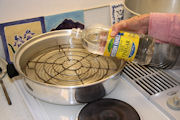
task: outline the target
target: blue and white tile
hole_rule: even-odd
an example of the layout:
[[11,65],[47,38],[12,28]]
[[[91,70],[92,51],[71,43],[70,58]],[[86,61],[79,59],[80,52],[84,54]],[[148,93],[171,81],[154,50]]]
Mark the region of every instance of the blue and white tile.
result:
[[57,30],[66,29],[76,28],[79,27],[77,28],[82,28],[83,30],[84,26],[84,11],[80,10],[78,11],[76,11],[64,13],[57,14],[55,15],[45,16],[45,24],[47,33],[49,31]]
[[33,37],[40,34],[44,33],[45,31],[44,17],[36,17],[38,18],[34,18],[22,20],[10,22],[0,24],[0,34],[2,39],[4,50],[5,55],[6,57],[6,61],[8,62],[12,62],[14,54],[21,45],[32,38]]
[[111,25],[112,25],[119,22],[124,19],[124,3],[123,5],[124,1],[125,0],[121,0],[121,1],[114,2],[110,4],[110,11],[111,21]]

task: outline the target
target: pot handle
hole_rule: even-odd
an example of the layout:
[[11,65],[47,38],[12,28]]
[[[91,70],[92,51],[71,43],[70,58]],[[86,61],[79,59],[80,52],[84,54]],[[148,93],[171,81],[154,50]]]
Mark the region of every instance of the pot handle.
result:
[[19,76],[19,74],[15,68],[13,63],[8,63],[7,66],[7,73],[10,78],[12,78],[18,76]]

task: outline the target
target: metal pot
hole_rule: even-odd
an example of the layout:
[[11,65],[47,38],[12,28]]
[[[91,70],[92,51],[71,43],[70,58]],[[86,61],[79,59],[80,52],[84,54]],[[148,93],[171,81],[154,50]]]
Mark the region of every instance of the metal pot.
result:
[[[180,13],[180,5],[179,7],[180,1],[178,0],[165,0],[167,1],[161,0],[125,0],[124,7],[124,19],[127,19],[132,17],[135,16],[152,12],[156,12],[173,13]],[[152,66],[153,66],[164,69],[180,69],[180,64],[177,62],[180,61],[180,47],[173,45],[165,43],[155,43],[154,50],[155,48],[152,60],[150,64]]]
[[44,101],[57,104],[71,105],[74,104],[91,102],[98,99],[102,98],[113,90],[119,81],[118,77],[125,64],[124,61],[101,56],[92,54],[88,52],[83,48],[81,44],[81,40],[71,38],[71,30],[62,30],[58,31],[55,31],[43,34],[35,37],[23,44],[18,50],[15,55],[14,62],[15,67],[18,72],[24,77],[24,85],[26,90],[32,95]]
[[156,12],[173,13],[179,13],[180,11],[180,5],[179,7],[180,1],[178,0],[165,0],[167,1],[161,0],[125,0],[124,6],[125,8],[125,17],[126,19],[135,15],[138,15],[152,12]]

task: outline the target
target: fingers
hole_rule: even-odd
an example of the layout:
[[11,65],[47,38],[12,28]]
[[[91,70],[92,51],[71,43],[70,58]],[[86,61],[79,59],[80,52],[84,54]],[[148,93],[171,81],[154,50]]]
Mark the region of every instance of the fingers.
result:
[[137,33],[145,33],[143,34],[147,33],[148,29],[149,21],[149,14],[143,14],[145,15],[135,16],[129,19],[120,21],[120,22],[113,25],[112,28],[111,36],[113,37],[118,34],[119,31],[122,30],[127,31],[131,31]]
[[124,20],[120,22],[113,25],[112,28],[111,36],[113,36],[117,35],[120,30],[125,30],[127,25],[126,22],[126,20]]

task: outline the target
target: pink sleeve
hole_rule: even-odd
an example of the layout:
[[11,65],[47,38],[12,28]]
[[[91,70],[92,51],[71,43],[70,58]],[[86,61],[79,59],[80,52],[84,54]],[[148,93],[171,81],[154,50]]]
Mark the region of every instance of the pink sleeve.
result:
[[150,16],[149,25],[148,34],[156,39],[158,39],[157,41],[157,43],[159,39],[159,42],[164,42],[174,44],[180,46],[180,14],[161,13],[151,13]]

